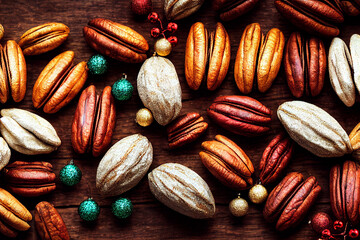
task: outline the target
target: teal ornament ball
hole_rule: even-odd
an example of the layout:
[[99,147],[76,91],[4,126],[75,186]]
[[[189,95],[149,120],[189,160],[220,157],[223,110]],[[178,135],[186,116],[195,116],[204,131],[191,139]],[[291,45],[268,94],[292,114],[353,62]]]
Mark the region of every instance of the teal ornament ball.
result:
[[80,181],[82,177],[82,173],[80,169],[75,165],[74,164],[72,159],[69,164],[63,167],[60,171],[59,175],[60,181],[64,184],[68,186],[73,186],[80,182]]
[[94,55],[89,59],[89,60],[87,64],[89,69],[90,74],[95,75],[102,75],[106,73],[108,69],[108,62],[106,58],[102,55],[98,54]]
[[120,101],[125,101],[130,99],[133,93],[134,88],[133,87],[131,83],[126,79],[126,74],[125,77],[122,78],[118,80],[113,84],[112,89],[112,94],[114,97],[116,99]]
[[122,219],[128,218],[132,214],[133,206],[130,200],[126,198],[119,198],[113,203],[112,204],[112,212],[117,218]]
[[80,205],[78,209],[78,213],[81,219],[88,222],[94,221],[97,219],[100,212],[100,208],[98,204],[91,198],[86,199],[88,200],[83,201]]

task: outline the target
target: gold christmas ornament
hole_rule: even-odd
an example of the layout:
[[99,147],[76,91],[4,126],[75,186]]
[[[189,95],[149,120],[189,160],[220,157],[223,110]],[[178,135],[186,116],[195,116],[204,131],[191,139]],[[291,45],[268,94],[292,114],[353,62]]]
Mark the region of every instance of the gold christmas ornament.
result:
[[172,46],[170,42],[165,38],[160,38],[162,39],[157,40],[155,44],[154,48],[156,52],[159,56],[166,56],[170,54],[172,49]]
[[249,207],[247,201],[244,199],[240,197],[240,194],[238,197],[232,200],[229,204],[229,209],[232,215],[236,217],[241,217],[245,216],[248,212]]
[[0,40],[3,38],[4,34],[4,28],[2,24],[0,24]]
[[266,189],[263,185],[257,184],[252,187],[249,192],[249,197],[250,201],[256,204],[258,204],[263,203],[266,199],[268,195],[268,193]]
[[154,120],[151,111],[146,108],[141,108],[136,114],[136,120],[135,118],[136,123],[143,127],[146,127],[152,124],[153,120]]

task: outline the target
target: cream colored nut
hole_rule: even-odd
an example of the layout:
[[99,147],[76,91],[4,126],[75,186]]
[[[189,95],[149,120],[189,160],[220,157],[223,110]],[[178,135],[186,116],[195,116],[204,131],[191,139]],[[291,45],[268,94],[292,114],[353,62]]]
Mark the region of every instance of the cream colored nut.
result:
[[339,157],[352,152],[352,149],[349,137],[345,131],[335,119],[322,109],[312,104],[301,101],[290,101],[282,104],[278,107],[277,114],[279,119],[293,140],[295,140],[298,144],[314,154],[315,155],[321,157]]
[[151,191],[158,200],[170,208],[180,213],[195,219],[210,218],[215,214],[215,202],[210,189],[205,181],[194,171],[180,164],[174,163],[166,163],[156,168],[148,174],[149,186]]
[[138,74],[137,81],[137,87],[140,98],[145,106],[147,108],[151,111],[155,120],[161,125],[165,126],[178,116],[182,107],[181,96],[181,89],[177,73],[175,68],[171,61],[166,58],[154,56],[144,62]]
[[[353,66],[351,57],[350,52],[344,41],[339,38],[334,38],[330,46],[328,59],[329,63],[329,73],[331,85],[338,96],[343,102],[346,106],[350,107],[354,105],[356,95],[355,91],[355,87],[352,76],[352,66]],[[357,86],[359,90],[360,86]]]
[[5,140],[1,137],[0,138],[0,170],[2,170],[9,162],[11,156],[11,152],[9,147]]
[[119,195],[129,190],[138,184],[138,183],[144,176],[148,170],[153,160],[153,149],[151,143],[146,137],[139,134],[135,134],[130,136],[129,136],[122,139],[112,146],[106,153],[100,162],[97,169],[96,180],[96,186],[100,193],[107,196],[112,196]]
[[52,125],[45,119],[33,113],[24,110],[13,108],[8,109],[2,109],[1,112],[2,117],[0,119],[0,130],[2,135],[11,148],[21,153],[29,155],[44,154],[54,151],[61,145],[61,141]]
[[352,59],[354,74],[354,81],[357,88],[358,92],[360,92],[360,35],[358,34],[353,34],[350,40],[350,50]]

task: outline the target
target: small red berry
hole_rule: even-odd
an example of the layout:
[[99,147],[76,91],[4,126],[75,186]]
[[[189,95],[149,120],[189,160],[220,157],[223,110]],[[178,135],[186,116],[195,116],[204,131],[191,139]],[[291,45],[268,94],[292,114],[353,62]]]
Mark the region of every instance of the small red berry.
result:
[[331,233],[329,229],[324,229],[322,232],[322,238],[326,238],[324,239],[331,237]]
[[178,27],[179,26],[175,23],[172,22],[168,23],[167,28],[167,30],[171,33],[173,33],[177,31]]
[[334,230],[342,230],[344,226],[343,222],[338,220],[334,222],[333,226]]
[[148,20],[152,23],[156,23],[157,22],[159,18],[157,13],[155,12],[151,12],[148,16]]
[[172,47],[175,47],[177,45],[178,41],[177,37],[174,36],[170,36],[170,37],[166,39],[171,43]]
[[151,31],[151,35],[153,38],[157,38],[160,34],[161,32],[159,28],[152,28]]
[[350,229],[348,234],[350,238],[357,238],[359,235],[359,231],[356,229]]

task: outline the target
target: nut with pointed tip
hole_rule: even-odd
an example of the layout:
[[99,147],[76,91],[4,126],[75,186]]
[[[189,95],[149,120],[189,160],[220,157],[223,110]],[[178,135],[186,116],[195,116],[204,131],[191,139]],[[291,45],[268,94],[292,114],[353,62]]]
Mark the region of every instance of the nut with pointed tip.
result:
[[220,15],[220,19],[223,21],[230,21],[235,19],[243,15],[248,12],[255,7],[259,0],[214,0],[213,3],[213,8],[217,11],[218,11]]
[[167,19],[172,20],[179,20],[187,17],[191,15],[197,11],[202,5],[205,1],[206,0],[165,0],[164,3],[164,9]]

